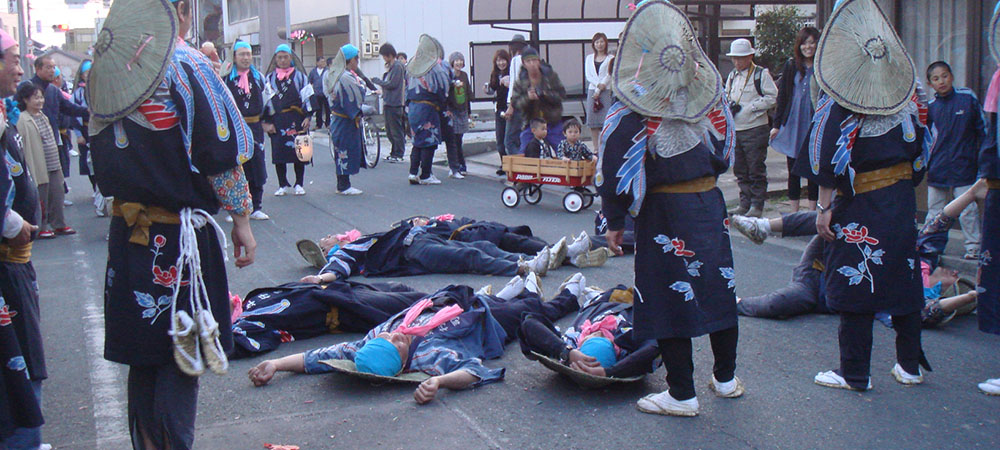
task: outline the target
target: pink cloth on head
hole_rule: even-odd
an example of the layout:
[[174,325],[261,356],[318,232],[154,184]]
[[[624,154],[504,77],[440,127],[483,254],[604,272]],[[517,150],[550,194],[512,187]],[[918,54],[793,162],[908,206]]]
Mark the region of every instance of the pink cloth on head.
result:
[[995,113],[999,111],[997,105],[1000,98],[1000,67],[994,73],[990,82],[983,106],[985,112]]
[[0,29],[0,51],[5,51],[10,47],[18,45],[18,41],[15,39],[8,33]]
[[614,334],[611,332],[617,329],[617,320],[615,316],[604,316],[602,320],[596,323],[592,323],[589,319],[585,321],[581,327],[579,336],[577,340],[577,347],[581,346],[588,336],[598,332],[613,343],[616,355],[620,353],[620,347],[614,344]]
[[249,69],[245,70],[237,70],[238,77],[237,81],[237,85],[245,94],[250,95],[251,91],[248,77]]
[[425,325],[414,327],[409,326],[424,310],[432,306],[434,302],[429,299],[423,299],[411,307],[404,317],[403,323],[393,331],[408,335],[417,336],[424,336],[429,332],[440,325],[462,314],[464,311],[459,305],[452,305],[444,308],[436,313]]
[[361,237],[361,233],[355,229],[346,232],[342,234],[335,235],[335,238],[341,241],[344,241],[349,243],[354,241]]
[[295,68],[293,67],[283,68],[276,68],[277,78],[282,81],[286,79],[294,72]]
[[433,220],[445,222],[448,222],[453,221],[455,216],[452,214],[443,214],[433,218]]
[[243,312],[242,300],[237,294],[230,292],[231,312],[231,323],[235,323],[239,317]]

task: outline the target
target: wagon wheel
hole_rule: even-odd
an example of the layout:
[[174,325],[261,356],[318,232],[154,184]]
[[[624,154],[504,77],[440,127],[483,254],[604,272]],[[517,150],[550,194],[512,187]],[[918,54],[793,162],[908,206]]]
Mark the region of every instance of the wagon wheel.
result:
[[587,194],[583,195],[584,201],[584,203],[582,207],[584,209],[590,208],[593,204],[594,203],[595,195],[590,193],[591,192],[587,192]]
[[579,192],[571,191],[564,196],[563,201],[563,205],[565,210],[571,213],[576,213],[583,209],[583,205],[584,201],[583,197]]
[[514,208],[518,205],[520,201],[520,197],[517,190],[511,187],[506,187],[502,192],[501,197],[502,203],[506,206],[510,208]]
[[526,187],[523,191],[524,200],[528,203],[533,205],[539,203],[542,197],[542,191],[540,186],[532,184]]

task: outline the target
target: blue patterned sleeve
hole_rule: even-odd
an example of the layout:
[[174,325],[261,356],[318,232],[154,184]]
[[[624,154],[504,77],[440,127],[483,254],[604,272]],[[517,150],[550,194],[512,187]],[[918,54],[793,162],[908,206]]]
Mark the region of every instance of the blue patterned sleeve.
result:
[[499,381],[504,378],[505,368],[493,369],[485,367],[480,358],[466,358],[458,352],[432,341],[425,341],[425,345],[419,346],[414,354],[409,368],[413,371],[419,371],[432,376],[444,375],[459,370],[464,370],[479,379],[467,387],[474,387]]

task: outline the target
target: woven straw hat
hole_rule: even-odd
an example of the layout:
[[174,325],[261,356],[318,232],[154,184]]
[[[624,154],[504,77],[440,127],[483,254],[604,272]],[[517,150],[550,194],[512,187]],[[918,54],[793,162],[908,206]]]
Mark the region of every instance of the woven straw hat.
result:
[[320,360],[319,362],[330,367],[337,372],[378,383],[420,383],[431,377],[423,372],[411,372],[399,374],[395,376],[385,376],[362,372],[358,371],[354,362],[349,360],[336,359]]
[[1000,3],[998,3],[994,10],[988,29],[988,40],[991,53],[996,63],[1000,65]]
[[94,45],[94,58],[85,93],[86,99],[94,117],[103,121],[110,122],[123,118],[135,109],[152,94],[163,79],[168,63],[172,59],[178,38],[178,20],[174,6],[169,0],[117,0],[113,4]]
[[542,365],[551,370],[566,376],[582,388],[589,389],[595,389],[618,383],[630,383],[641,380],[645,377],[639,376],[623,378],[607,377],[598,376],[576,370],[562,364],[556,360],[532,351],[532,355],[537,358]]
[[328,98],[332,98],[332,94],[336,87],[337,82],[341,79],[342,75],[346,72],[346,59],[344,53],[338,49],[335,56],[328,67],[327,72],[323,80],[323,92]]
[[815,78],[820,88],[839,104],[849,110],[860,114],[890,115],[899,112],[911,98],[916,88],[916,74],[914,65],[898,36],[874,0],[839,0],[824,29],[817,48],[815,59]]
[[723,93],[721,76],[707,57],[697,41],[694,28],[684,12],[672,4],[661,0],[650,0],[642,3],[628,21],[615,58],[612,85],[613,93],[633,110],[647,116],[670,118],[694,122],[700,121],[719,101]]
[[433,67],[436,64],[444,58],[444,51],[443,47],[438,40],[426,34],[422,34],[419,39],[417,50],[414,55],[408,62],[406,66],[407,73],[413,77],[420,77],[426,75]]

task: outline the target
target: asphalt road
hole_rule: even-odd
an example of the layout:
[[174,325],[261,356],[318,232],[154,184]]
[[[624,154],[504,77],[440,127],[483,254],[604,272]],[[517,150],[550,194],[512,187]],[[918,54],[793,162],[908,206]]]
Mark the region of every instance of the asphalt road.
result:
[[[462,392],[442,391],[437,400],[423,407],[413,403],[411,386],[372,384],[336,374],[321,376],[277,376],[270,386],[255,389],[244,374],[261,359],[232,361],[228,376],[202,376],[195,447],[209,449],[261,449],[263,443],[295,444],[304,449],[331,448],[715,448],[774,447],[797,448],[1000,448],[1000,399],[980,395],[974,383],[1000,375],[1000,340],[976,331],[974,317],[960,317],[943,329],[924,332],[925,350],[935,370],[924,385],[907,388],[896,383],[888,373],[894,362],[893,332],[876,323],[872,391],[862,394],[814,386],[812,376],[837,365],[836,317],[812,316],[783,321],[741,318],[738,374],[747,386],[746,396],[736,400],[715,398],[706,387],[713,361],[707,337],[695,339],[695,374],[701,408],[700,417],[689,419],[640,414],[633,405],[640,396],[665,389],[663,368],[639,383],[586,392],[521,355],[516,343],[508,347],[505,356],[487,365],[507,368],[505,381]],[[125,367],[103,361],[103,317],[102,286],[106,255],[107,219],[96,218],[89,204],[89,185],[73,171],[67,220],[80,234],[36,244],[33,259],[39,277],[43,327],[50,376],[44,389],[45,440],[58,448],[128,448],[125,408]],[[409,186],[404,165],[384,163],[354,178],[354,185],[366,192],[357,198],[334,195],[333,165],[328,152],[318,148],[316,165],[307,169],[307,196],[272,197],[276,184],[272,167],[263,207],[273,220],[252,223],[258,246],[256,264],[238,271],[230,262],[230,290],[244,295],[253,288],[281,284],[311,273],[295,251],[294,241],[352,228],[372,232],[410,215],[448,213],[529,226],[546,240],[593,228],[593,213],[568,214],[561,209],[560,196],[549,192],[539,204],[508,209],[500,203],[501,184],[494,178],[447,179],[439,166],[435,172],[446,181],[440,186]],[[739,295],[756,295],[784,286],[799,255],[795,244],[757,246],[733,236]],[[427,292],[451,283],[503,286],[506,278],[469,275],[434,275],[395,279]],[[613,258],[605,267],[583,270],[589,284],[605,287],[632,282],[632,257]],[[277,357],[356,338],[352,335],[332,335],[285,344],[267,357]],[[572,270],[564,267],[543,279],[543,288],[550,293]]]

